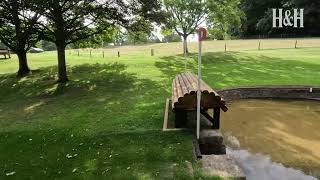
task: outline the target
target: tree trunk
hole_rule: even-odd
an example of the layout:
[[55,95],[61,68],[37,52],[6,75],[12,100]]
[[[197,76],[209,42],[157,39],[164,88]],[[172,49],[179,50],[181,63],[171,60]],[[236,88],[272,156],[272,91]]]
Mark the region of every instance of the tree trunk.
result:
[[188,53],[187,40],[187,36],[183,36],[183,54],[186,56],[189,52]]
[[65,45],[62,44],[64,43],[57,43],[56,46],[57,46],[58,62],[58,83],[66,83],[68,80],[66,68],[65,53]]
[[19,69],[17,73],[18,78],[19,77],[22,77],[30,73],[30,70],[28,66],[27,60],[27,56],[25,51],[20,51],[22,52],[16,52],[18,57],[19,63]]

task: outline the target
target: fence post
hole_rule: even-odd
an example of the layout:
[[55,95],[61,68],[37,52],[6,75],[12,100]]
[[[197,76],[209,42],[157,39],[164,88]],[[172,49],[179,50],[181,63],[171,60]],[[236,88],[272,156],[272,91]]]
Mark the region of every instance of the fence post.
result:
[[297,47],[297,39],[295,42],[295,50]]
[[120,57],[120,51],[118,51],[118,57]]
[[261,42],[259,40],[258,49],[259,51],[261,48]]
[[151,49],[151,56],[154,56],[154,49]]
[[227,44],[225,42],[225,53],[227,50]]
[[77,55],[79,56],[79,51],[78,49]]
[[104,58],[104,50],[102,53],[102,57]]

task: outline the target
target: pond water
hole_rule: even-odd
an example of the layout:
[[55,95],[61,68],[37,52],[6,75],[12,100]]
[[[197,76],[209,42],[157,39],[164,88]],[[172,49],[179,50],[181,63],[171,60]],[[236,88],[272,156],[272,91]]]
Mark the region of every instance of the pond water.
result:
[[[297,177],[297,179],[314,179],[310,175],[320,178],[320,101],[265,100],[240,100],[232,102],[229,106],[229,111],[222,114],[221,127],[225,136],[226,144],[233,148],[227,152],[237,158],[244,167],[245,171],[252,177],[260,177],[257,179],[294,179],[291,177]],[[253,174],[260,172],[265,174]]]

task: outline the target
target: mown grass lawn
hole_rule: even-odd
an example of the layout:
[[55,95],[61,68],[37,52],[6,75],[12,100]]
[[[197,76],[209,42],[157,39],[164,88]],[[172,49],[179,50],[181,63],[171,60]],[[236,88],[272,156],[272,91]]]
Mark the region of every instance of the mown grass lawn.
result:
[[[71,81],[64,85],[55,84],[56,74],[56,54],[51,52],[39,54],[32,54],[28,55],[30,67],[35,70],[33,74],[25,78],[17,79],[14,73],[17,68],[17,57],[10,60],[0,60],[0,179],[137,179],[192,179],[187,162],[191,162],[195,170],[194,177],[199,178],[205,178],[199,170],[199,166],[192,157],[191,135],[183,132],[161,132],[165,99],[171,95],[171,82],[175,75],[184,71],[184,58],[180,55],[167,56],[163,54],[152,56],[144,53],[117,57],[111,55],[104,58],[67,55],[68,69]],[[320,85],[320,48],[307,48],[305,49],[289,49],[273,50],[205,53],[203,59],[203,79],[216,89],[238,86],[265,85]],[[188,57],[187,70],[196,72],[196,53]],[[11,172],[16,172],[10,176],[5,175]]]

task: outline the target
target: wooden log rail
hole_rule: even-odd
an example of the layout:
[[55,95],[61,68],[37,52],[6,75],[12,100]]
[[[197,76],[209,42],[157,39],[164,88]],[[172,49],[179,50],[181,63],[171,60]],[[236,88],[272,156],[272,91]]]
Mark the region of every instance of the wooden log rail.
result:
[[[187,111],[195,111],[197,106],[197,84],[198,80],[196,75],[189,72],[188,72],[177,75],[172,84],[172,108],[176,115],[176,122],[179,121],[178,125],[179,127],[182,121],[186,121],[187,117]],[[222,109],[225,113],[228,109],[225,104],[225,101],[221,98],[219,94],[217,93],[209,86],[203,81],[201,80],[200,88],[201,90],[201,112],[208,120],[212,122],[214,129],[220,129],[220,109]],[[207,112],[208,109],[213,109],[214,114],[212,118]]]

